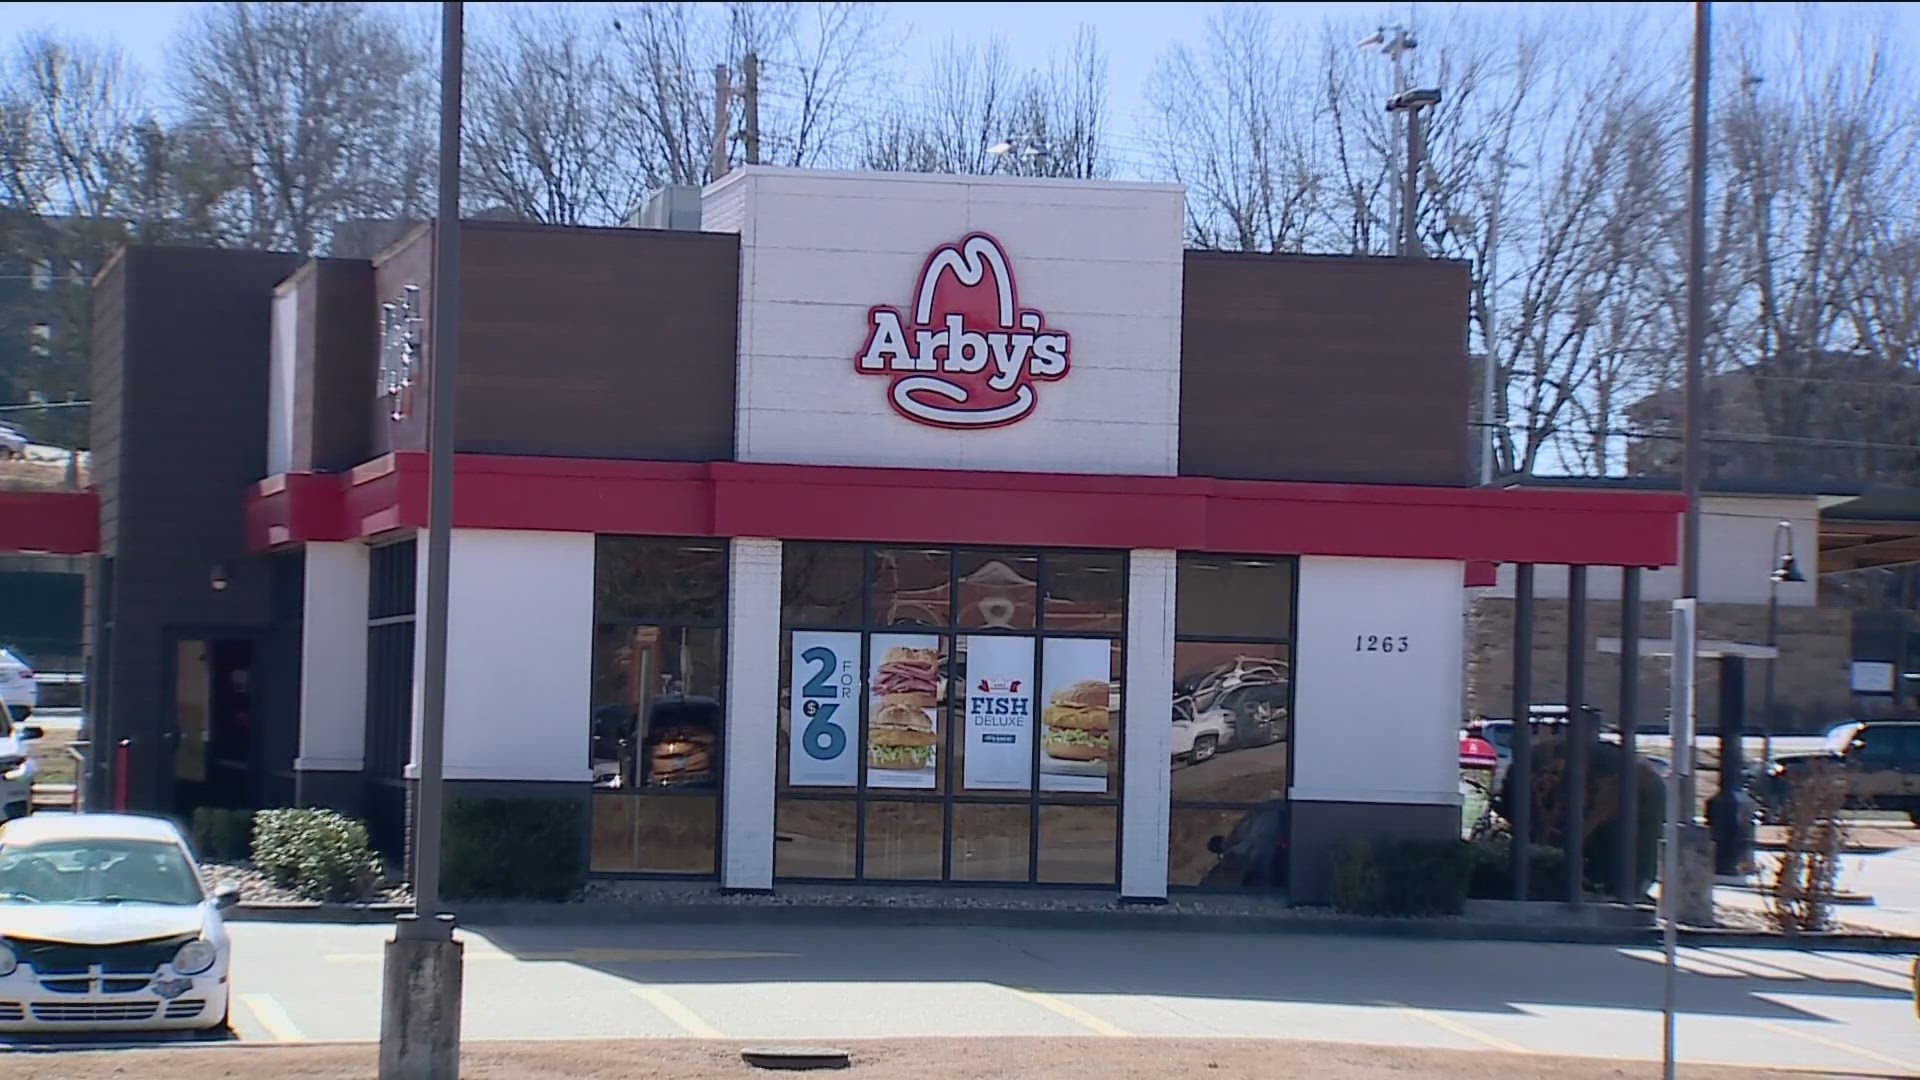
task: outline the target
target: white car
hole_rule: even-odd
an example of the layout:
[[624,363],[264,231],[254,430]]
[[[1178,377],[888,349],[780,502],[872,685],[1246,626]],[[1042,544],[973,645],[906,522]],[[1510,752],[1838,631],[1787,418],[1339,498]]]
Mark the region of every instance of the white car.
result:
[[0,704],[4,704],[15,721],[26,720],[38,705],[38,685],[35,672],[25,660],[17,654],[4,648],[0,648]]
[[29,441],[18,429],[6,424],[0,424],[0,460],[17,459],[25,458]]
[[32,809],[32,786],[36,768],[27,743],[41,737],[43,733],[38,727],[22,724],[13,719],[5,703],[0,701],[0,823],[29,815]]
[[1220,750],[1232,744],[1231,716],[1224,710],[1213,710],[1195,715],[1189,703],[1181,701],[1175,703],[1173,718],[1172,757],[1194,764],[1210,759]]
[[228,1025],[230,944],[221,913],[238,901],[231,885],[209,895],[186,843],[174,825],[160,818],[107,814],[44,814],[0,824],[0,1034],[165,1030],[222,1033]]

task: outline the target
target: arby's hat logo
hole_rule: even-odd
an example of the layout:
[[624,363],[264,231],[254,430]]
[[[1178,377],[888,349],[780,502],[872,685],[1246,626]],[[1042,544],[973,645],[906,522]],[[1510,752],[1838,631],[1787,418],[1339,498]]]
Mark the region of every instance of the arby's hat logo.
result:
[[1016,283],[1005,250],[994,236],[977,232],[934,250],[923,267],[910,312],[883,305],[869,309],[867,340],[855,360],[857,373],[889,378],[888,401],[898,414],[917,423],[952,429],[979,429],[1008,426],[1030,416],[1038,405],[1037,383],[1059,381],[1070,369],[1070,334],[1048,327],[1041,311],[1020,308]]

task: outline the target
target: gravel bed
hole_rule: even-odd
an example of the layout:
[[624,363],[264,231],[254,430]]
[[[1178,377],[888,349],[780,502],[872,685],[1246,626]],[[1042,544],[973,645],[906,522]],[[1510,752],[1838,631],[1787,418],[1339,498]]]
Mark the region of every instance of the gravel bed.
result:
[[1120,904],[1109,891],[985,889],[924,889],[879,886],[868,888],[783,885],[774,893],[723,893],[709,885],[648,881],[593,880],[587,884],[583,902],[747,906],[768,907],[829,905],[839,907],[1048,911],[1122,911],[1145,916],[1168,913],[1226,915],[1301,916],[1327,914],[1326,909],[1290,907],[1283,899],[1236,895],[1216,896],[1176,895],[1164,904]]
[[[226,883],[238,886],[243,903],[290,904],[307,902],[308,898],[293,889],[278,884],[268,875],[247,862],[224,863],[203,861],[200,866],[210,888],[217,888]],[[377,903],[407,903],[411,901],[411,890],[403,883],[397,885],[385,883],[366,901]]]

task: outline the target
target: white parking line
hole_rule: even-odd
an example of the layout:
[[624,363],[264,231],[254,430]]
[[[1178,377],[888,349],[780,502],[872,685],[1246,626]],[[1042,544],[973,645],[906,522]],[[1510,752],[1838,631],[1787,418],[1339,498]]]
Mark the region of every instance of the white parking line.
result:
[[1527,1048],[1485,1032],[1443,1014],[1393,1001],[1380,1001],[1379,1005],[1393,1009],[1494,1050],[1514,1054],[1531,1054]]
[[303,1033],[273,996],[265,993],[237,994],[235,999],[268,1034],[275,1042],[304,1042]]
[[634,993],[682,1028],[685,1033],[694,1038],[719,1040],[726,1037],[685,1005],[661,989],[650,986],[632,987]]
[[1797,1037],[1832,1049],[1899,1070],[1906,1074],[1920,1075],[1920,1062],[1913,1061],[1879,1053],[1873,1050],[1796,1027],[1756,1019],[1751,1022],[1764,1029],[1777,1033]]

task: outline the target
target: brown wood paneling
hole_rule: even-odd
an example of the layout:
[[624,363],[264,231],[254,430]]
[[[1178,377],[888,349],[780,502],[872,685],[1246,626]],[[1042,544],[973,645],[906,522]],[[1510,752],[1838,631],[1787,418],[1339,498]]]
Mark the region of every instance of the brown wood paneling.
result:
[[[315,283],[312,366],[301,373],[300,391],[308,428],[307,440],[296,443],[294,458],[296,471],[342,471],[373,457],[371,440],[374,420],[366,405],[376,395],[379,345],[375,271],[370,261],[329,259],[319,262]],[[303,337],[306,317],[303,307]]]
[[369,418],[367,458],[395,451],[418,451],[426,449],[426,422],[431,383],[433,264],[433,226],[424,224],[393,249],[373,260],[374,276],[371,318],[376,329],[373,363],[377,371],[379,360],[378,330],[381,304],[400,301],[406,284],[419,286],[422,348],[412,391],[413,405],[405,419],[391,420],[392,400],[375,392],[363,405]]
[[726,460],[732,457],[739,259],[738,238],[732,234],[623,229],[578,229],[472,222],[463,231],[457,445],[464,452],[669,460]]
[[1224,478],[1455,485],[1469,484],[1467,324],[1469,277],[1465,264],[1441,260],[1258,255],[1188,252],[1185,261],[1182,339],[1180,473]]

